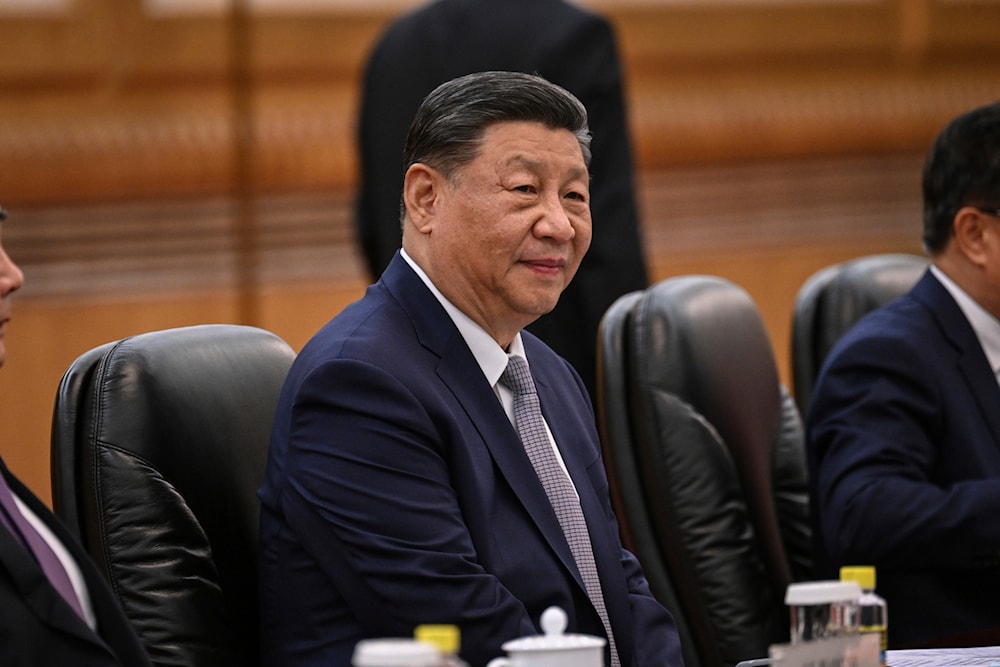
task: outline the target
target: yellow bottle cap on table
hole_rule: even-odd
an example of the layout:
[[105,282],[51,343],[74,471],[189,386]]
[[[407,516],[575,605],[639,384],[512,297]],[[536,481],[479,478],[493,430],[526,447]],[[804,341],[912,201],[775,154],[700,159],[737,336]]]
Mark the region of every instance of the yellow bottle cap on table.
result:
[[432,645],[444,654],[457,654],[460,647],[460,632],[458,627],[454,625],[440,624],[425,624],[417,627],[414,634],[415,639]]
[[874,566],[845,566],[840,568],[840,577],[841,581],[855,581],[864,590],[875,590],[876,574]]

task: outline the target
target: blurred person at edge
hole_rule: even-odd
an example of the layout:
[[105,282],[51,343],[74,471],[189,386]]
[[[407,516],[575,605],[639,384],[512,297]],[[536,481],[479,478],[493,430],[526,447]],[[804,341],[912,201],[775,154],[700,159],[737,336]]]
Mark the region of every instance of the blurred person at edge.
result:
[[[0,665],[7,667],[30,667],[64,665],[76,667],[143,667],[151,664],[109,586],[83,549],[50,511],[0,460],[0,608]],[[0,367],[5,360],[7,351],[5,339],[11,319],[11,294],[23,287],[23,273],[7,254],[0,241]],[[8,215],[0,208],[0,228]]]
[[909,293],[860,320],[831,351],[818,379],[806,422],[817,563],[827,560],[820,576],[835,577],[839,565],[870,564],[877,567],[879,592],[889,603],[889,647],[1000,645],[1000,437],[1000,102],[969,111],[953,120],[941,131],[929,152],[923,175],[923,244],[932,261],[930,267]]

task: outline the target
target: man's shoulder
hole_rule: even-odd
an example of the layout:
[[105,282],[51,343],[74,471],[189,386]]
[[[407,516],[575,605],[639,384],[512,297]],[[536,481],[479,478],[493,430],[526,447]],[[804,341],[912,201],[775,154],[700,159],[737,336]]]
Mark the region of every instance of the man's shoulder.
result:
[[909,294],[904,296],[861,317],[842,337],[830,351],[830,358],[834,360],[842,356],[871,355],[878,357],[903,355],[907,349],[932,344],[932,315],[925,305],[914,299]]
[[860,345],[912,345],[917,346],[938,345],[948,329],[953,329],[957,318],[961,320],[962,316],[957,304],[941,283],[928,273],[907,293],[860,318],[858,322],[848,330],[836,348]]
[[348,305],[319,329],[303,347],[297,358],[307,359],[313,357],[340,354],[346,345],[356,350],[384,348],[390,341],[398,340],[402,344],[404,327],[399,324],[406,320],[406,314],[400,306],[383,295],[373,293],[371,287],[364,298]]
[[582,387],[582,381],[578,373],[571,364],[558,354],[542,340],[527,331],[522,331],[521,336],[525,351],[531,370],[532,376],[537,380],[541,380],[559,385],[567,390],[571,387]]

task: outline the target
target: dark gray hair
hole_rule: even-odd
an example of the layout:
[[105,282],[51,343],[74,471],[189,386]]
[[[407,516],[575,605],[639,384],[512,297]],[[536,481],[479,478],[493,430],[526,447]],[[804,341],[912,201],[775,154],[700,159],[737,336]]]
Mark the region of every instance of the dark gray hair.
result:
[[952,120],[937,137],[928,156],[923,175],[924,221],[922,240],[929,253],[936,254],[944,249],[952,236],[954,217],[962,206],[987,207],[993,211],[1000,207],[1000,101],[971,110]]
[[458,168],[474,159],[478,153],[484,133],[489,126],[503,122],[538,122],[551,129],[564,129],[574,134],[581,148],[585,162],[589,167],[591,155],[590,146],[591,139],[585,107],[576,97],[563,88],[535,75],[516,72],[492,71],[466,75],[441,84],[424,99],[409,129],[404,148],[405,169],[416,163],[426,164],[450,178]]

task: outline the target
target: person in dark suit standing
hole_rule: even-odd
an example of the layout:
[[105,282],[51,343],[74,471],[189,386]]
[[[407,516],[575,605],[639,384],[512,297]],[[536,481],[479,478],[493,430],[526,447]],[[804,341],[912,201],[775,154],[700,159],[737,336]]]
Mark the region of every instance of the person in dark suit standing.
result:
[[[43,503],[9,471],[0,459],[0,665],[6,667],[52,665],[71,665],[75,667],[141,667],[151,664],[108,586],[84,551]],[[5,337],[11,316],[10,295],[23,285],[23,274],[0,244],[0,367],[6,359]],[[0,208],[0,222],[7,214]]]
[[456,624],[462,632],[462,657],[476,667],[501,654],[503,641],[538,633],[541,613],[552,604],[568,612],[568,631],[607,638],[606,665],[637,667],[681,667],[679,639],[672,617],[655,599],[636,559],[622,547],[610,500],[592,406],[577,372],[524,326],[553,307],[586,253],[591,237],[586,110],[572,94],[539,77],[522,73],[489,72],[463,76],[436,88],[418,111],[406,142],[403,245],[377,283],[318,332],[301,350],[286,380],[277,410],[261,498],[261,587],[264,665],[348,665],[356,642],[364,638],[411,635],[419,623]]
[[892,647],[1000,644],[1000,438],[1000,102],[962,114],[945,127],[931,149],[923,174],[924,217],[923,242],[933,264],[908,294],[863,318],[833,349],[819,377],[808,417],[808,450],[818,553],[828,567],[821,575],[833,575],[841,564],[875,564],[879,590],[889,606],[889,642]]
[[376,280],[401,244],[400,194],[403,180],[402,150],[405,133],[422,98],[439,84],[464,74],[490,70],[507,70],[538,74],[569,90],[585,104],[593,137],[591,208],[594,224],[594,242],[575,279],[562,296],[557,306],[528,328],[570,362],[582,376],[591,396],[595,396],[596,338],[600,318],[617,297],[649,285],[633,183],[633,159],[625,109],[622,78],[613,29],[603,17],[562,0],[437,0],[400,17],[383,33],[370,55],[364,75],[359,121],[360,192],[356,215],[357,234],[370,275]]

